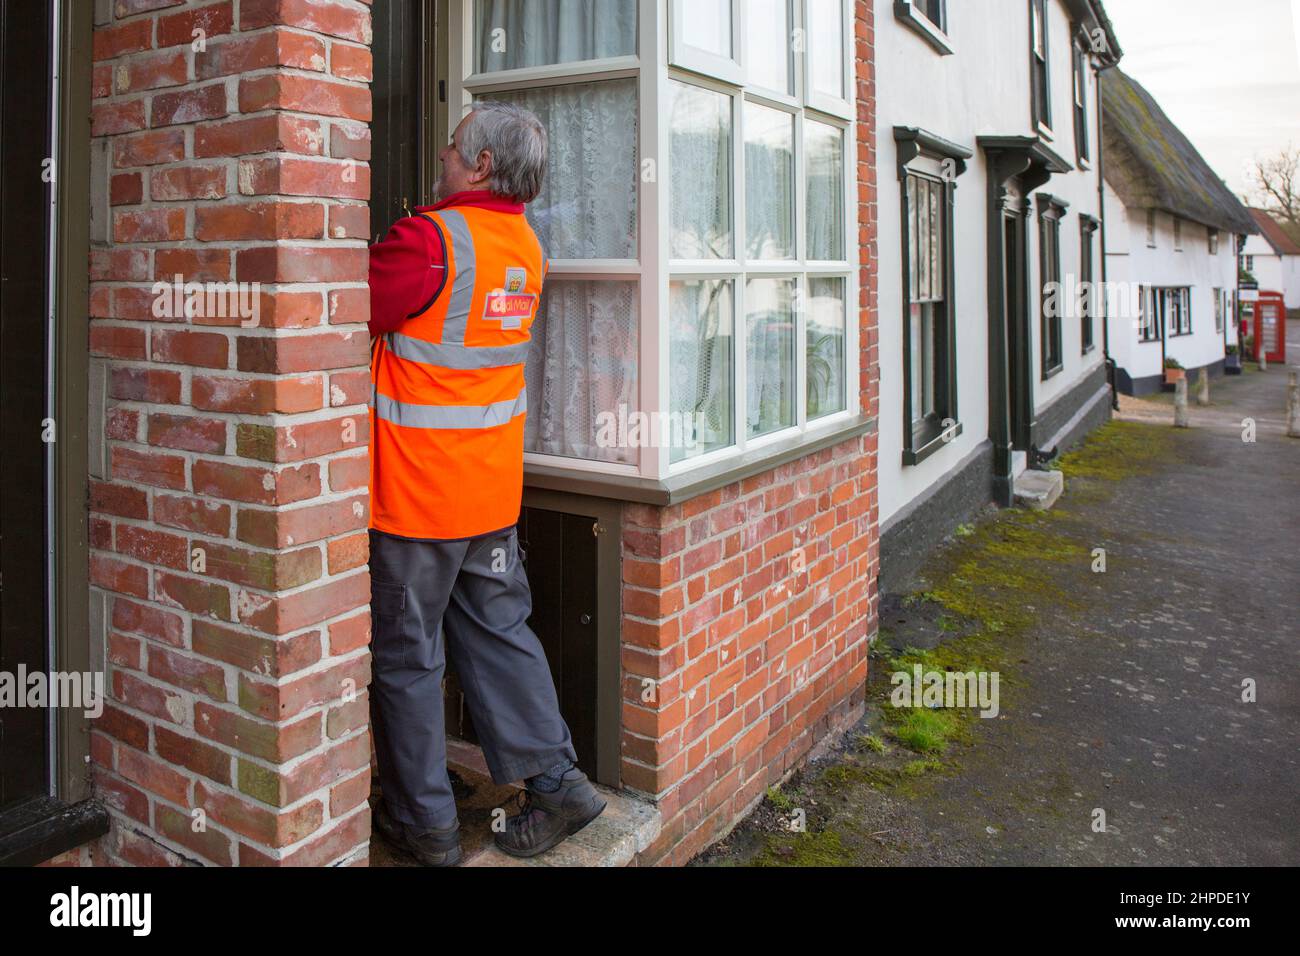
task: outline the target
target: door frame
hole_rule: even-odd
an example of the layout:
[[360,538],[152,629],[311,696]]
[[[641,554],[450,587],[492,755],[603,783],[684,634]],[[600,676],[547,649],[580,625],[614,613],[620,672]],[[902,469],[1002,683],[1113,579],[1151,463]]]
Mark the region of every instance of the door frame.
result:
[[[46,568],[50,579],[50,610],[47,624],[49,669],[67,672],[104,672],[106,665],[104,600],[91,601],[88,570],[89,402],[91,387],[88,310],[90,213],[92,199],[90,133],[93,5],[75,0],[50,0],[54,37],[53,93],[54,167],[53,234],[47,267],[49,374],[49,414],[55,421],[55,439],[47,449],[47,486],[50,496]],[[61,707],[49,712],[51,759],[48,797],[27,803],[0,818],[0,865],[27,865],[42,862],[109,832],[108,814],[91,796],[90,725],[81,708]]]
[[[1033,464],[1037,451],[1030,440],[1033,428],[1033,362],[1028,245],[1028,218],[1031,212],[1030,194],[1056,174],[1068,172],[1074,167],[1033,136],[980,136],[976,141],[985,154],[987,170],[987,236],[989,435],[993,448],[992,499],[1001,507],[1011,506],[1013,499],[1014,451],[1025,451]],[[1020,301],[1008,301],[1005,229],[1008,215],[1018,222],[1015,253],[1018,264],[1015,295]],[[1009,327],[1016,329],[1015,357],[1019,382],[1012,378],[1013,347]]]

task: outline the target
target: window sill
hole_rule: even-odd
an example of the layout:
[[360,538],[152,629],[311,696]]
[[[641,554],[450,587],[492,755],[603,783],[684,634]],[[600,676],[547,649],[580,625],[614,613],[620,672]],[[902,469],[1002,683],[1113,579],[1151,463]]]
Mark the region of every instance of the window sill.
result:
[[99,802],[92,800],[70,805],[44,796],[20,804],[0,814],[0,866],[29,866],[44,862],[66,851],[80,846],[108,832],[109,820],[107,812]]
[[1036,130],[1039,137],[1048,142],[1054,141],[1054,133],[1051,127],[1040,120],[1036,122]]
[[1041,376],[1041,381],[1046,381],[1061,373],[1063,369],[1063,363],[1058,363],[1058,364],[1048,369],[1044,370]]
[[525,464],[524,487],[662,506],[672,505],[736,482],[873,431],[876,419],[860,414],[826,430],[802,434],[764,445],[759,449],[660,480],[598,473],[550,465]]
[[1094,351],[1096,348],[1095,344],[1089,344],[1082,349],[1081,354],[1085,356]]
[[946,34],[925,15],[916,11],[911,0],[895,0],[894,7],[895,17],[919,35],[940,55],[952,55],[955,50]]
[[902,457],[904,466],[914,466],[920,463],[944,447],[952,443],[955,438],[962,434],[962,424],[959,421],[946,430],[940,430],[936,433],[926,432],[920,444],[913,448],[905,449]]

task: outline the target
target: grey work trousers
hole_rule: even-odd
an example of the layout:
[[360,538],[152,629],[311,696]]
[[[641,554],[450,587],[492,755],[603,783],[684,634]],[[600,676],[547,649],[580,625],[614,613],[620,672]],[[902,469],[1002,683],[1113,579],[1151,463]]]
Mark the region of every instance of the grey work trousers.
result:
[[407,539],[371,530],[372,626],[372,713],[381,788],[392,817],[413,826],[446,828],[456,822],[456,809],[446,767],[443,681],[448,655],[457,673],[492,779],[500,785],[540,774],[567,759],[577,761],[569,730],[559,711],[555,686],[539,640],[525,623],[531,612],[531,595],[514,526],[488,535],[460,541],[428,541]]

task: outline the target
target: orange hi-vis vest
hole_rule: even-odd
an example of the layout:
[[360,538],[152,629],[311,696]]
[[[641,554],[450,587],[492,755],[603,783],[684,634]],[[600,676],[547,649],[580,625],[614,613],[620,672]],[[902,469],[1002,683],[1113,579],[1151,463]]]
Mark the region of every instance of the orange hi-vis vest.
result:
[[524,372],[532,324],[537,314],[547,263],[540,243],[524,215],[471,206],[458,206],[421,214],[437,226],[445,247],[443,284],[428,306],[376,341],[372,357],[371,446],[371,528],[413,539],[460,539],[505,529],[517,523],[521,509],[526,398]]

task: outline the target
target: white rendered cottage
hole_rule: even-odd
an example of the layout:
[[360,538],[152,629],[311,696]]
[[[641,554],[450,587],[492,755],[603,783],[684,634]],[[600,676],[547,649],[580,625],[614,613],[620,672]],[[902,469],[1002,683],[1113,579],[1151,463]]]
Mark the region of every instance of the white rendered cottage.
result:
[[1145,89],[1117,68],[1102,74],[1103,158],[1106,202],[1106,271],[1111,356],[1116,363],[1116,387],[1125,393],[1139,395],[1160,390],[1166,365],[1172,361],[1190,372],[1207,367],[1212,375],[1221,372],[1228,347],[1237,344],[1235,325],[1238,243],[1257,230],[1252,217]]
[[1104,321],[1096,310],[1045,308],[1048,286],[1059,280],[1067,289],[1097,278],[1101,260],[1097,69],[1117,61],[1120,49],[1101,4],[1092,0],[992,0],[979,4],[925,0],[876,0],[880,373],[879,460],[882,591],[898,590],[931,547],[989,500],[1010,505],[1017,476],[1067,446],[1108,416],[1111,400],[1104,359]]
[[1283,293],[1287,310],[1300,309],[1300,244],[1287,233],[1277,219],[1266,210],[1252,207],[1250,212],[1260,230],[1258,235],[1248,237],[1242,249],[1242,269],[1254,277],[1259,289]]

